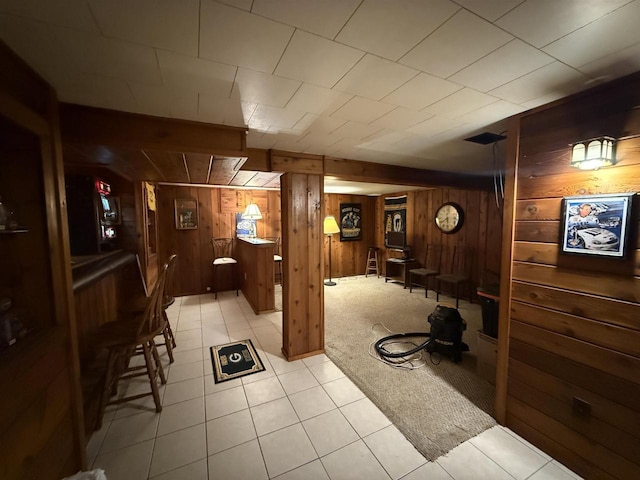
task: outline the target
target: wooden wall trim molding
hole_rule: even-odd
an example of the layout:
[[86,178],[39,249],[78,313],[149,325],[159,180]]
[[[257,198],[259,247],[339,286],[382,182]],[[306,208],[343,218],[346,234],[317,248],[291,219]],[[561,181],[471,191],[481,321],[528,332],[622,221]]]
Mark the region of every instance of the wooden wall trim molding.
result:
[[516,204],[517,178],[519,150],[520,126],[520,117],[509,118],[508,127],[506,157],[504,202],[503,207],[502,250],[499,313],[497,362],[496,371],[496,384],[495,415],[497,422],[505,426],[507,413],[507,396],[511,300],[512,260],[514,253],[514,247]]
[[246,128],[210,124],[129,113],[112,110],[62,103],[60,111],[63,142],[68,143],[104,145],[181,152],[212,154],[218,156],[246,156]]

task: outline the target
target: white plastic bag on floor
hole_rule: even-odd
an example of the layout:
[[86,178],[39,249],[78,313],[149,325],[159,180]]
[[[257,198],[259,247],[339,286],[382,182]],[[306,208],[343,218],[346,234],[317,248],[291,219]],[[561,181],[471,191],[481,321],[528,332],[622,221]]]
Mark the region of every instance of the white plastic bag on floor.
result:
[[107,480],[104,470],[100,469],[95,470],[83,472],[79,472],[72,476],[63,478],[62,480]]

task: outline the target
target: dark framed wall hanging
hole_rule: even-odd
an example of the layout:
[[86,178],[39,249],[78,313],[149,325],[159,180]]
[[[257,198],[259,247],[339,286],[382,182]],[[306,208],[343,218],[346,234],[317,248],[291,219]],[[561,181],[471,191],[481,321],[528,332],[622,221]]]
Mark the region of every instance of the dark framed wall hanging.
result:
[[353,203],[349,203],[347,204],[340,204],[340,241],[352,241],[361,240],[362,225],[361,224],[362,219],[361,212],[361,204]]
[[176,229],[180,230],[189,229],[198,229],[198,202],[194,199],[174,199],[175,217],[175,221]]
[[562,244],[561,249],[563,253],[568,253],[612,257],[624,257],[629,237],[633,194],[622,193],[618,194],[575,196],[563,198],[563,212],[561,221],[562,229]]

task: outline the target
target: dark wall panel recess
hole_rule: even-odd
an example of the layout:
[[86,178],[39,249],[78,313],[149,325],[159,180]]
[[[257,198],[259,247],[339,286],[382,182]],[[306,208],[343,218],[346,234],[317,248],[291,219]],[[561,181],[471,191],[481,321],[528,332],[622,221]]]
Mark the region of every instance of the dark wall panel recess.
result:
[[[632,192],[640,191],[640,111],[634,107],[640,102],[640,75],[635,75],[546,109],[541,109],[521,118],[512,269],[508,380],[507,387],[507,425],[578,473],[587,478],[620,479],[640,478],[640,348],[640,255],[637,222],[640,199],[635,199],[629,253],[624,260],[560,254],[560,225],[562,196]],[[618,165],[597,171],[579,171],[569,166],[569,143],[603,134],[626,138],[618,143]]]

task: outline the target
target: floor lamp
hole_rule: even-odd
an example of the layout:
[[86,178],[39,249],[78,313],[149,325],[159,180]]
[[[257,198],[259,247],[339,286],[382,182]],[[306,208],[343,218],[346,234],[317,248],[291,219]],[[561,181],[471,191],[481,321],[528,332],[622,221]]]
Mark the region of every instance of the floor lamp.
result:
[[328,236],[329,246],[329,280],[324,282],[324,285],[329,286],[334,286],[337,284],[331,280],[331,243],[332,235],[341,232],[334,216],[328,216],[324,218],[323,228],[323,232]]

